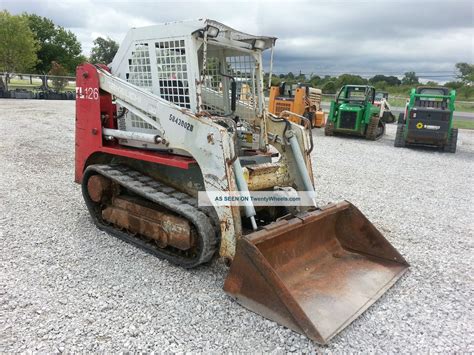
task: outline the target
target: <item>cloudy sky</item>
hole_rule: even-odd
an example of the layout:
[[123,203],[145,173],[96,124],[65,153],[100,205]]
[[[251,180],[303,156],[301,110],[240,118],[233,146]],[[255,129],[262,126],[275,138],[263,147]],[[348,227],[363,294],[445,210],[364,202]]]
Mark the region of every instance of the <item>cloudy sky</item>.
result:
[[452,78],[455,62],[474,62],[474,0],[427,0],[318,1],[275,1],[193,1],[109,0],[54,1],[0,0],[0,7],[14,13],[29,12],[50,18],[57,24],[73,31],[81,42],[85,54],[89,55],[93,40],[99,36],[108,36],[120,43],[129,28],[170,21],[205,17],[217,20],[245,32],[278,37],[275,52],[274,72],[280,73],[289,71],[332,75],[349,72],[370,76],[377,73],[397,75],[407,71],[416,71],[423,78],[444,81]]

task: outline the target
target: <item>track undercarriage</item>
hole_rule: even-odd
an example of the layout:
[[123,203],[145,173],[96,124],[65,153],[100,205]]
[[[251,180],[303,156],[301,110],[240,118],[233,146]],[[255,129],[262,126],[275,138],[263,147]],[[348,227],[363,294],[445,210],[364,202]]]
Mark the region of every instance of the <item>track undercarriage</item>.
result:
[[217,250],[219,237],[219,227],[212,209],[204,207],[198,207],[196,198],[190,196],[125,166],[113,164],[109,165],[92,165],[88,167],[84,175],[82,186],[83,195],[90,213],[96,225],[101,229],[125,241],[135,245],[159,257],[166,259],[175,264],[188,268],[204,263],[210,260]]

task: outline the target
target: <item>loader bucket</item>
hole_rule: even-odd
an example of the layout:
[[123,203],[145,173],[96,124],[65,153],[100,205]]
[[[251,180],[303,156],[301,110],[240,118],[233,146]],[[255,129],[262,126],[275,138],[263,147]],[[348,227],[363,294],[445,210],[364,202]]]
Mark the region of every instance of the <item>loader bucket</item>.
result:
[[241,238],[238,242],[236,253],[223,289],[243,306],[302,334],[319,343],[323,344],[349,324],[372,304],[401,277],[410,266],[397,251],[356,207],[348,202],[341,202],[322,209],[300,215],[292,219],[273,223],[261,230]]

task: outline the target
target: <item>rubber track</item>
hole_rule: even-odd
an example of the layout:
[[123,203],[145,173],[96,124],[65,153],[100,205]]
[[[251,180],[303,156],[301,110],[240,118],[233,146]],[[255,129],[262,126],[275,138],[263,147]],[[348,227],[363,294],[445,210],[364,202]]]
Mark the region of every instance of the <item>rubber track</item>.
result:
[[377,136],[377,130],[380,119],[377,117],[372,117],[368,125],[366,133],[366,139],[371,140],[376,140],[380,139],[383,135],[383,133],[379,136]]
[[[84,198],[90,213],[98,227],[123,240],[139,247],[161,258],[166,259],[175,264],[188,268],[194,267],[211,260],[217,249],[219,240],[219,225],[217,217],[212,207],[207,208],[199,207],[196,199],[171,187],[157,181],[123,165],[91,165],[85,171],[83,179],[82,190]],[[113,227],[103,222],[97,204],[90,200],[87,190],[87,182],[90,177],[96,174],[104,176],[137,195],[161,206],[189,220],[196,229],[199,239],[198,255],[192,258],[181,255],[167,248],[162,249],[149,242]]]
[[325,136],[333,136],[334,134],[334,124],[333,122],[328,120],[325,127]]
[[404,134],[405,124],[398,124],[397,127],[396,135],[394,143],[395,148],[396,147],[405,147],[405,143]]
[[445,152],[455,153],[457,148],[457,144],[458,130],[457,128],[452,128],[451,131],[450,136],[449,134],[447,145],[445,145],[443,149],[444,149]]

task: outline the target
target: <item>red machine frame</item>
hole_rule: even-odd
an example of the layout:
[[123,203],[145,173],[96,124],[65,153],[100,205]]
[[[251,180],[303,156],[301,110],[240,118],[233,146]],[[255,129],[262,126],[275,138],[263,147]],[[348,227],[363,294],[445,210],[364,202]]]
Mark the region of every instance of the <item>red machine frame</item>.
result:
[[[95,66],[89,63],[85,63],[77,67],[76,72],[76,127],[75,134],[76,138],[75,143],[75,182],[81,183],[84,170],[90,163],[91,158],[98,153],[102,153],[108,155],[125,157],[137,160],[141,160],[184,169],[188,169],[190,164],[195,164],[195,159],[171,154],[129,148],[119,145],[116,140],[108,141],[103,139],[102,130],[103,127],[108,128],[117,129],[116,106],[112,101],[112,95],[100,89],[99,77]],[[110,70],[106,67],[100,66],[104,69]]]

